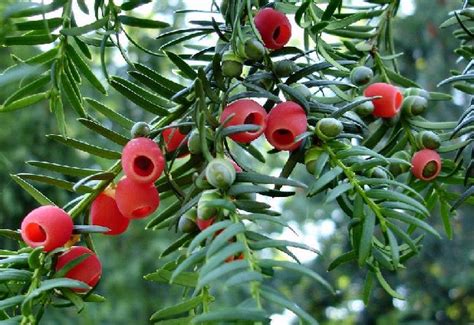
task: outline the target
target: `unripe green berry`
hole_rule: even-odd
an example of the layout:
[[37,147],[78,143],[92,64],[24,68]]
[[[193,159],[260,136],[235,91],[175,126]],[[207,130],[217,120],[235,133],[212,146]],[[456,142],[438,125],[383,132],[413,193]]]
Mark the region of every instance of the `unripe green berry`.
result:
[[414,116],[422,114],[426,109],[428,106],[428,102],[426,98],[419,96],[408,96],[403,100],[402,109],[403,114],[407,116]]
[[222,71],[224,76],[229,77],[238,77],[242,74],[243,68],[242,59],[236,55],[231,51],[227,51],[223,56],[222,63]]
[[[372,101],[365,101],[357,106],[354,110],[359,116],[364,117],[372,115],[374,110],[374,106]],[[354,99],[354,101],[359,100],[364,98],[366,97],[358,97]]]
[[282,61],[278,61],[273,64],[273,70],[275,74],[278,78],[283,78],[288,77],[297,70],[297,66],[295,62],[291,60],[280,60]]
[[328,140],[336,137],[342,132],[343,128],[343,124],[338,120],[334,118],[323,118],[316,123],[316,127],[315,131],[317,136],[322,140],[326,141]]
[[210,207],[206,206],[206,203],[215,200],[222,198],[217,190],[205,190],[207,191],[203,191],[201,196],[198,202],[197,209],[197,216],[198,218],[203,220],[207,220],[213,217],[217,214],[218,210],[214,207]]
[[309,88],[303,84],[295,83],[289,86],[299,93],[299,95],[305,99],[309,99],[312,95],[312,94]]
[[206,168],[206,178],[209,183],[216,188],[225,189],[229,187],[234,183],[236,176],[236,172],[234,167],[229,160],[220,158],[216,158],[209,162]]
[[321,147],[316,146],[311,148],[305,153],[304,161],[306,168],[309,173],[313,175],[316,169],[316,163],[319,158],[324,151]]
[[197,210],[196,208],[192,208],[180,217],[178,224],[178,230],[184,233],[192,233],[198,230],[198,228],[195,222],[195,221],[197,217]]
[[193,130],[188,139],[188,149],[191,154],[200,154],[202,150],[201,146],[200,135],[198,131],[197,130]]
[[413,96],[420,96],[428,100],[430,99],[430,95],[429,92],[423,89],[417,88],[406,88],[403,93],[404,97]]
[[356,67],[351,71],[350,75],[350,79],[353,84],[357,86],[362,86],[367,84],[370,82],[374,75],[372,69],[369,68],[364,66],[358,66],[360,67]]
[[265,53],[265,48],[263,44],[261,42],[254,38],[249,38],[245,41],[244,46],[244,50],[245,56],[249,59],[253,60],[258,61],[262,59]]
[[[389,167],[390,172],[395,176],[397,176],[408,171],[410,169],[410,165],[409,164],[395,163],[391,163]],[[410,154],[406,151],[400,151],[395,153],[392,157],[393,158],[404,160],[410,163],[411,159],[411,158]]]
[[138,122],[134,124],[131,130],[131,134],[132,138],[143,137],[145,137],[149,135],[150,131],[150,127],[148,123],[144,122]]
[[441,144],[441,141],[439,136],[435,133],[431,131],[421,131],[417,136],[418,145],[422,148],[432,149],[435,150],[439,148]]

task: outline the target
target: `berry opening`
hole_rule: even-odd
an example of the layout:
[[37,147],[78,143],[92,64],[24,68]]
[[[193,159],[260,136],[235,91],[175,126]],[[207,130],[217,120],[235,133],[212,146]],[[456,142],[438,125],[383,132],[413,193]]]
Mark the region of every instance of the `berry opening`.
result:
[[287,38],[291,31],[290,27],[285,24],[283,24],[278,26],[277,26],[272,35],[273,40],[279,45],[285,45],[288,40]]
[[133,166],[134,170],[134,172],[140,176],[148,176],[152,173],[154,169],[154,165],[152,161],[152,160],[145,156],[139,156],[135,158]]
[[152,207],[148,206],[144,206],[146,207],[142,207],[134,210],[133,209],[132,216],[136,218],[140,218],[144,217],[148,215],[152,209]]
[[293,143],[295,138],[292,133],[292,132],[286,129],[278,129],[273,132],[272,136],[275,141],[282,145],[289,145]]
[[428,162],[423,169],[422,176],[428,179],[431,177],[432,177],[437,174],[438,168],[438,162],[434,160],[432,160]]
[[41,243],[46,241],[47,237],[46,233],[42,226],[36,223],[32,223],[28,224],[25,230],[26,235],[28,239],[34,242]]
[[[264,120],[264,117],[261,115],[257,113],[251,113],[245,118],[244,123],[245,124],[262,125]],[[248,133],[257,133],[261,130],[259,128],[259,130],[251,132],[250,130]]]

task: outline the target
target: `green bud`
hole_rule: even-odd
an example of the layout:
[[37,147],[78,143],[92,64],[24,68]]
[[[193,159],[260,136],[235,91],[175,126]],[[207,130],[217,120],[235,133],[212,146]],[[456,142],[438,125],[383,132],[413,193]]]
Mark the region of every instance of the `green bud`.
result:
[[138,122],[134,124],[131,130],[131,134],[132,138],[143,137],[148,136],[150,132],[150,127],[148,123],[144,122]]
[[362,86],[368,84],[374,76],[373,72],[370,68],[363,66],[358,66],[360,67],[356,67],[351,71],[350,75],[350,79],[353,84],[357,86]]
[[[408,164],[396,163],[391,163],[389,167],[390,172],[395,176],[397,176],[406,172],[411,168]],[[395,158],[403,160],[410,162],[411,158],[410,154],[406,151],[400,151],[391,156],[393,157],[391,158]]]
[[195,222],[195,221],[197,217],[197,209],[195,208],[191,208],[193,209],[188,210],[185,214],[180,217],[178,224],[178,230],[184,233],[192,233],[198,230],[198,228]]
[[278,61],[273,64],[273,70],[275,74],[278,78],[283,78],[288,77],[297,70],[297,66],[295,62],[291,60],[280,60],[282,61]]
[[263,44],[261,42],[254,38],[249,38],[245,41],[244,46],[244,50],[245,56],[249,59],[257,61],[260,61],[263,57],[265,53],[265,48]]
[[420,96],[428,100],[430,99],[430,95],[429,92],[423,89],[417,88],[406,88],[403,93],[404,97],[413,96]]
[[315,131],[317,136],[322,140],[326,141],[333,138],[337,137],[343,130],[343,124],[338,120],[334,118],[323,118],[317,122]]
[[319,158],[324,151],[321,147],[315,146],[306,151],[305,155],[304,160],[305,165],[308,172],[313,175],[315,171],[316,167],[316,163]]
[[[356,107],[355,106],[354,110],[360,117],[364,117],[372,115],[374,108],[373,102],[369,100],[362,103]],[[354,101],[359,100],[364,98],[366,97],[356,97],[354,100]]]
[[402,107],[402,112],[407,116],[414,116],[422,114],[426,109],[428,106],[428,102],[426,98],[419,96],[408,96],[403,100]]
[[440,147],[441,143],[440,137],[435,133],[431,131],[421,131],[417,136],[417,142],[420,147],[434,150],[438,149]]
[[206,206],[206,202],[209,202],[214,200],[221,199],[221,197],[218,191],[216,190],[205,190],[207,191],[203,191],[201,196],[198,202],[197,209],[197,216],[198,218],[203,220],[207,220],[217,215],[218,212],[217,208],[211,207]]
[[198,131],[197,130],[193,130],[188,139],[188,148],[190,153],[193,154],[200,154],[202,150],[201,147],[200,135]]
[[242,74],[243,68],[242,59],[236,55],[231,51],[227,51],[223,56],[222,61],[222,71],[224,76],[229,77],[238,77]]
[[225,189],[231,186],[234,182],[236,177],[236,173],[235,169],[229,160],[220,158],[216,158],[209,162],[206,168],[206,178],[209,183],[216,188]]
[[303,84],[293,83],[295,84],[290,85],[290,87],[291,87],[297,91],[300,95],[302,97],[306,99],[309,99],[312,95],[312,94],[309,88]]

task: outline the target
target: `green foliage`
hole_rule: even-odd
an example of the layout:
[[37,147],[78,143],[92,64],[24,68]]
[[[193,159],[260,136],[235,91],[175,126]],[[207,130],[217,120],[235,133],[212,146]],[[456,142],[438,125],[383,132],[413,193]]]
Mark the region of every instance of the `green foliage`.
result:
[[[282,1],[271,4],[277,9],[294,16],[304,35],[304,49],[288,47],[264,54],[262,63],[244,61],[246,67],[241,75],[223,72],[226,54],[242,40],[243,29],[248,28],[256,40],[260,39],[251,18],[260,6],[248,0],[229,2],[223,22],[214,20],[193,22],[196,27],[170,30],[159,35],[158,40],[165,41],[156,53],[138,44],[126,29],[131,28],[161,29],[169,27],[168,23],[134,16],[133,10],[148,1],[128,1],[117,7],[113,2],[96,0],[92,11],[83,0],[78,2],[82,12],[96,16],[91,23],[77,27],[71,1],[57,0],[47,5],[14,5],[5,11],[5,29],[13,31],[1,39],[5,47],[50,44],[50,49],[25,59],[14,58],[15,63],[0,78],[0,85],[14,84],[18,87],[0,106],[0,113],[23,109],[47,100],[60,134],[50,134],[46,137],[85,154],[109,168],[83,168],[56,162],[30,161],[31,166],[56,174],[22,173],[12,175],[13,179],[40,204],[50,204],[52,200],[29,182],[43,184],[72,192],[75,197],[62,206],[77,220],[87,213],[91,202],[120,175],[120,150],[128,141],[134,120],[97,100],[86,97],[82,87],[83,77],[96,91],[88,96],[107,94],[106,88],[91,66],[92,53],[99,55],[105,81],[145,116],[149,117],[150,137],[160,142],[161,131],[172,124],[191,127],[199,136],[200,151],[192,155],[179,166],[176,153],[169,154],[165,173],[156,183],[162,198],[169,198],[173,202],[153,217],[145,227],[150,230],[176,229],[181,216],[197,206],[208,209],[216,219],[214,224],[202,232],[182,235],[164,249],[159,257],[173,256],[173,260],[160,266],[156,271],[145,276],[146,280],[183,287],[182,300],[168,307],[158,309],[150,318],[151,322],[197,324],[212,321],[246,321],[268,324],[270,313],[269,305],[290,310],[303,322],[316,325],[316,320],[284,294],[267,286],[277,267],[308,278],[334,293],[332,286],[316,272],[301,264],[288,247],[294,247],[317,253],[315,249],[300,242],[270,238],[256,227],[263,222],[289,227],[271,205],[242,195],[255,193],[272,198],[291,196],[303,189],[309,198],[324,193],[327,202],[335,200],[350,220],[348,235],[350,247],[329,265],[330,270],[355,261],[367,275],[362,295],[366,303],[377,282],[392,298],[404,299],[387,281],[388,275],[406,268],[407,261],[421,252],[422,236],[414,237],[417,231],[441,237],[429,220],[436,201],[440,202],[442,223],[449,238],[454,234],[450,223],[456,207],[465,202],[472,205],[472,106],[455,122],[432,122],[422,117],[403,115],[388,121],[357,113],[357,107],[372,99],[360,97],[363,89],[349,83],[350,70],[357,66],[368,66],[375,72],[374,81],[391,83],[402,88],[419,87],[418,83],[400,74],[393,39],[393,23],[400,1],[369,1],[369,6],[354,7],[341,0],[330,0],[325,7],[310,1]],[[308,114],[308,131],[314,131],[323,118],[336,118],[340,131],[334,137],[318,138],[314,132],[306,132],[297,139],[303,141],[301,148],[287,156],[278,178],[259,171],[251,166],[280,156],[274,149],[266,153],[260,146],[234,144],[227,136],[238,132],[254,130],[254,126],[223,127],[218,124],[220,111],[227,103],[240,98],[256,97],[263,99],[267,111],[284,96],[298,102]],[[19,242],[20,250],[5,252],[5,259],[1,260],[0,282],[7,283],[0,302],[1,319],[20,320],[23,325],[40,321],[47,304],[59,307],[74,305],[80,312],[88,301],[102,302],[101,297],[91,293],[79,295],[67,289],[79,285],[72,280],[54,277],[55,252],[44,254],[23,246],[17,232],[5,229],[0,235]],[[392,174],[390,166],[411,164],[395,155],[402,150],[413,153],[421,149],[415,135],[426,130],[432,130],[441,140],[440,153],[457,152],[455,157],[444,155],[442,174],[433,183],[415,180],[410,173]],[[226,156],[234,159],[244,170],[221,189],[217,200],[200,200],[202,192],[210,186],[204,178],[206,166],[214,160]],[[132,62],[119,40],[124,35],[139,50],[173,64],[179,78],[172,80],[147,65]],[[453,35],[463,43],[456,53],[468,61],[472,59],[471,50],[463,44],[471,40],[472,34],[466,25],[471,18],[467,3],[442,26],[460,25]],[[289,177],[307,150],[317,144],[323,150],[314,163],[310,185]],[[112,48],[117,48],[128,65],[130,79],[109,74],[107,56]],[[223,281],[226,286],[243,290],[240,306],[222,306],[217,288]],[[471,95],[471,70],[469,66],[442,82]],[[66,119],[63,103],[68,103],[77,119],[93,140],[78,139]],[[76,226],[76,234],[80,234],[92,250],[92,234],[103,229]],[[219,38],[216,48],[196,45],[195,37],[212,36]],[[274,61],[289,60],[295,65],[283,74],[275,72]],[[28,18],[62,9],[61,16],[42,20]],[[451,99],[448,94],[430,93],[429,102]],[[452,191],[452,186],[462,183],[468,188],[462,195]],[[310,90],[307,96],[294,88],[296,82]],[[271,250],[272,258],[261,259],[260,250]],[[377,167],[385,177],[365,173]],[[196,51],[179,53],[177,44]],[[289,259],[279,260],[278,253],[288,254]],[[282,186],[291,187],[291,191],[281,191]]]

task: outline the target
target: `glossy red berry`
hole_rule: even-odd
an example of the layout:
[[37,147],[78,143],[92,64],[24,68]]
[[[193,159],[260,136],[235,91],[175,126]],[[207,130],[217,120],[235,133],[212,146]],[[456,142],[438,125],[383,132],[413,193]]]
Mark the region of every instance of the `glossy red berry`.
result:
[[145,218],[154,212],[159,207],[160,200],[158,191],[153,184],[148,184],[138,183],[128,178],[124,178],[118,182],[115,196],[117,205],[119,210],[126,218],[137,219]]
[[287,17],[283,13],[271,8],[264,8],[259,11],[255,17],[254,20],[255,25],[261,36],[265,46],[269,49],[279,49],[287,44],[291,37],[291,24]]
[[267,126],[265,131],[265,135],[270,144],[272,144],[277,150],[287,150],[292,151],[298,148],[301,144],[301,140],[295,143],[295,139],[307,130],[307,125],[306,114],[302,107],[294,102],[288,101],[277,105],[271,110],[267,117]]
[[126,231],[128,227],[130,222],[129,218],[124,217],[118,208],[115,198],[115,190],[106,190],[97,197],[93,202],[91,206],[90,217],[90,221],[92,225],[102,226],[110,229],[111,230],[103,234],[110,235],[117,235],[122,233]]
[[220,120],[222,124],[231,114],[235,114],[226,124],[226,126],[232,126],[248,124],[253,124],[261,126],[258,131],[250,132],[241,132],[230,135],[229,137],[233,140],[240,143],[248,143],[258,138],[263,133],[267,123],[265,121],[267,114],[265,110],[261,105],[254,101],[249,99],[241,99],[230,104],[222,112]]
[[143,183],[151,183],[157,180],[161,174],[164,168],[165,160],[161,151],[157,144],[149,138],[140,137],[129,141],[122,151],[122,166],[126,176],[136,182]]
[[400,108],[403,101],[403,96],[399,90],[395,87],[389,84],[385,83],[375,83],[370,85],[366,88],[364,92],[364,96],[367,97],[381,96],[381,98],[373,100],[374,108],[373,115],[377,117],[387,118],[394,117],[398,112]]
[[181,146],[180,150],[185,155],[187,152],[186,144],[185,137],[186,139],[186,134],[181,133],[178,127],[175,128],[168,128],[164,130],[163,129],[162,135],[164,140],[165,146],[167,152],[173,152],[179,148]]
[[214,216],[213,218],[207,219],[202,219],[198,218],[196,219],[196,223],[199,229],[202,231],[204,230],[213,224],[215,220]]
[[413,155],[412,162],[412,171],[413,175],[417,178],[425,181],[429,181],[435,179],[439,175],[442,166],[441,162],[441,158],[439,154],[435,151],[430,149],[424,149],[417,152]]
[[[88,248],[80,246],[73,246],[73,247],[59,256],[55,268],[56,272],[60,270],[69,263],[86,254],[90,256],[83,260],[78,264],[70,269],[65,275],[66,278],[77,280],[85,283],[91,287],[94,287],[98,282],[102,273],[102,265],[96,254]],[[83,292],[88,290],[80,289],[72,289],[77,292]]]
[[33,210],[23,219],[21,226],[21,235],[26,244],[31,247],[36,247],[43,246],[44,251],[48,252],[64,245],[71,237],[73,229],[73,222],[70,216],[65,211],[58,207],[51,205],[46,205]]

